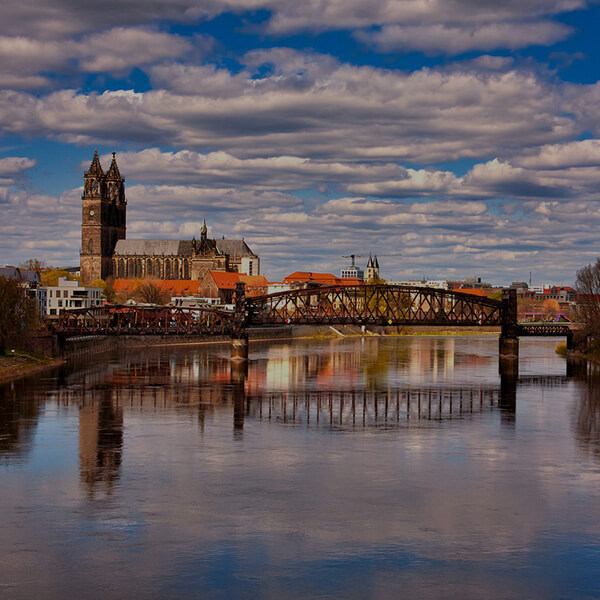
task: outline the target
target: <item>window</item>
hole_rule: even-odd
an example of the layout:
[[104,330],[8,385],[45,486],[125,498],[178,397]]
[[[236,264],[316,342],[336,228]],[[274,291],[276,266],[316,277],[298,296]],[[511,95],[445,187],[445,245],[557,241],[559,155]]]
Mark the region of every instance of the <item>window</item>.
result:
[[52,298],[52,291],[54,290],[50,289],[48,293],[49,293],[49,297]]
[[58,307],[61,308],[62,308],[63,302],[63,301],[59,299],[57,302]]
[[50,309],[49,314],[52,315],[56,315],[57,313],[56,314],[56,309]]

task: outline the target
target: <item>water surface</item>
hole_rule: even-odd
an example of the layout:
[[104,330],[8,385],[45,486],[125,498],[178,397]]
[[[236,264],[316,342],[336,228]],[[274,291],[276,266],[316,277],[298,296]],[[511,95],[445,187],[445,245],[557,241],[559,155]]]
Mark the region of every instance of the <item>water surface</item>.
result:
[[0,388],[0,597],[5,598],[368,598],[600,598],[600,385],[594,370],[567,363],[553,352],[557,340],[523,340],[518,379],[500,378],[495,337],[424,338],[373,338],[252,344],[248,369],[230,367],[227,346],[168,347],[122,352]]

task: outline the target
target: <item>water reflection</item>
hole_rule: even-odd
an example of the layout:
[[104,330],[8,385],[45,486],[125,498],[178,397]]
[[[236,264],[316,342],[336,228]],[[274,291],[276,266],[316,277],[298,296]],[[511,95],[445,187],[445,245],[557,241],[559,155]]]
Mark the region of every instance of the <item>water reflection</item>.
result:
[[108,494],[112,493],[113,487],[119,476],[122,456],[123,438],[123,414],[117,398],[113,398],[112,390],[106,389],[101,391],[98,402],[88,403],[83,401],[79,411],[79,446],[80,474],[82,482],[92,497],[98,484],[102,484],[104,491]]
[[22,381],[0,386],[0,459],[24,459],[30,450],[38,421],[40,410],[40,401],[25,392],[27,384]]
[[588,365],[581,361],[578,366],[578,375],[585,381],[580,398],[575,406],[575,430],[577,440],[582,448],[592,453],[596,458],[600,459],[600,366],[595,364]]
[[[116,354],[106,363],[84,364],[18,387],[2,387],[0,422],[3,456],[23,458],[1,471],[3,590],[9,598],[128,597],[132,588],[140,598],[331,597],[349,598],[426,597],[593,597],[598,588],[595,581],[598,531],[597,508],[600,411],[598,376],[572,364],[567,371],[550,344],[524,347],[520,376],[499,375],[496,340],[459,338],[321,341],[253,345],[250,363],[231,364],[227,347],[162,348]],[[581,449],[592,449],[590,461],[573,446],[574,435]]]

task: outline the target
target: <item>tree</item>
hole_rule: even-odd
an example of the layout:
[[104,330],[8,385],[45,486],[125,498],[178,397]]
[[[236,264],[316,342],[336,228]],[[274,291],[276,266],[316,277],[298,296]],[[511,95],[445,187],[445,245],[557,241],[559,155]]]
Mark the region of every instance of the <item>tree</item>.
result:
[[543,301],[542,312],[549,314],[558,313],[560,310],[560,305],[557,299],[547,299]]
[[107,302],[114,302],[116,296],[116,292],[114,288],[114,283],[111,277],[106,280],[100,278],[93,281],[88,285],[91,287],[96,287],[102,289],[102,294]]
[[47,267],[46,261],[41,260],[34,258],[30,258],[20,265],[20,268],[28,270],[32,270],[41,271]]
[[9,347],[22,347],[28,334],[38,326],[38,308],[35,299],[27,297],[24,289],[17,280],[0,276],[0,354],[4,354]]
[[592,347],[596,347],[600,345],[600,259],[596,259],[596,263],[588,265],[577,271],[575,286],[578,296],[576,314],[577,320],[581,321],[584,325],[584,333],[591,342]]
[[151,281],[143,281],[135,290],[134,295],[139,302],[162,305],[167,304],[170,299],[170,293],[161,289],[158,284]]
[[41,282],[43,286],[51,286],[53,287],[58,285],[58,279],[63,276],[69,280],[75,280],[79,281],[81,279],[79,277],[61,269],[50,269],[52,270],[43,271],[41,274]]

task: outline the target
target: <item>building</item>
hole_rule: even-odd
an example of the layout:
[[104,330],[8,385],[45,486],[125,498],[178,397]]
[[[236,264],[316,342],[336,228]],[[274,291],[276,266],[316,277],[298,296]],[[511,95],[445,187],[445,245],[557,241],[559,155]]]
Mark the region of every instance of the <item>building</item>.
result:
[[205,276],[199,286],[198,292],[200,296],[207,298],[218,298],[222,303],[227,304],[232,303],[236,285],[239,281],[245,283],[246,296],[251,296],[266,295],[268,292],[268,282],[265,276],[259,275],[247,275],[243,274],[211,270]]
[[344,267],[341,271],[341,278],[354,278],[362,280],[364,279],[364,270],[354,264],[354,257],[351,265]]
[[414,280],[394,281],[390,281],[389,284],[392,285],[414,287],[430,288],[441,289],[449,289],[447,280],[424,280]]
[[200,280],[211,270],[260,275],[260,259],[243,240],[210,239],[207,235],[206,222],[202,226],[199,239],[185,240],[126,240],[126,203],[124,179],[120,173],[114,152],[111,164],[107,172],[103,171],[96,151],[89,169],[84,173],[84,189],[82,197],[82,233],[80,263],[82,280],[87,284],[99,278],[136,279],[149,277],[170,280]]
[[102,305],[101,293],[101,289],[94,287],[82,287],[79,281],[71,281],[64,277],[58,278],[58,286],[48,286],[41,288],[45,290],[47,295],[46,308],[46,315],[51,318],[60,315],[61,311],[66,309],[89,308]]
[[311,286],[352,286],[364,284],[364,281],[357,278],[341,278],[329,273],[322,273],[297,271],[283,278],[282,284],[290,286],[290,289],[295,288],[301,288]]
[[10,279],[17,279],[23,288],[35,288],[39,286],[41,282],[41,277],[39,271],[36,270],[24,269],[12,266],[4,266],[0,268],[0,275]]
[[377,256],[373,257],[369,255],[369,261],[368,261],[365,273],[365,281],[370,281],[379,279],[379,265],[378,261]]

